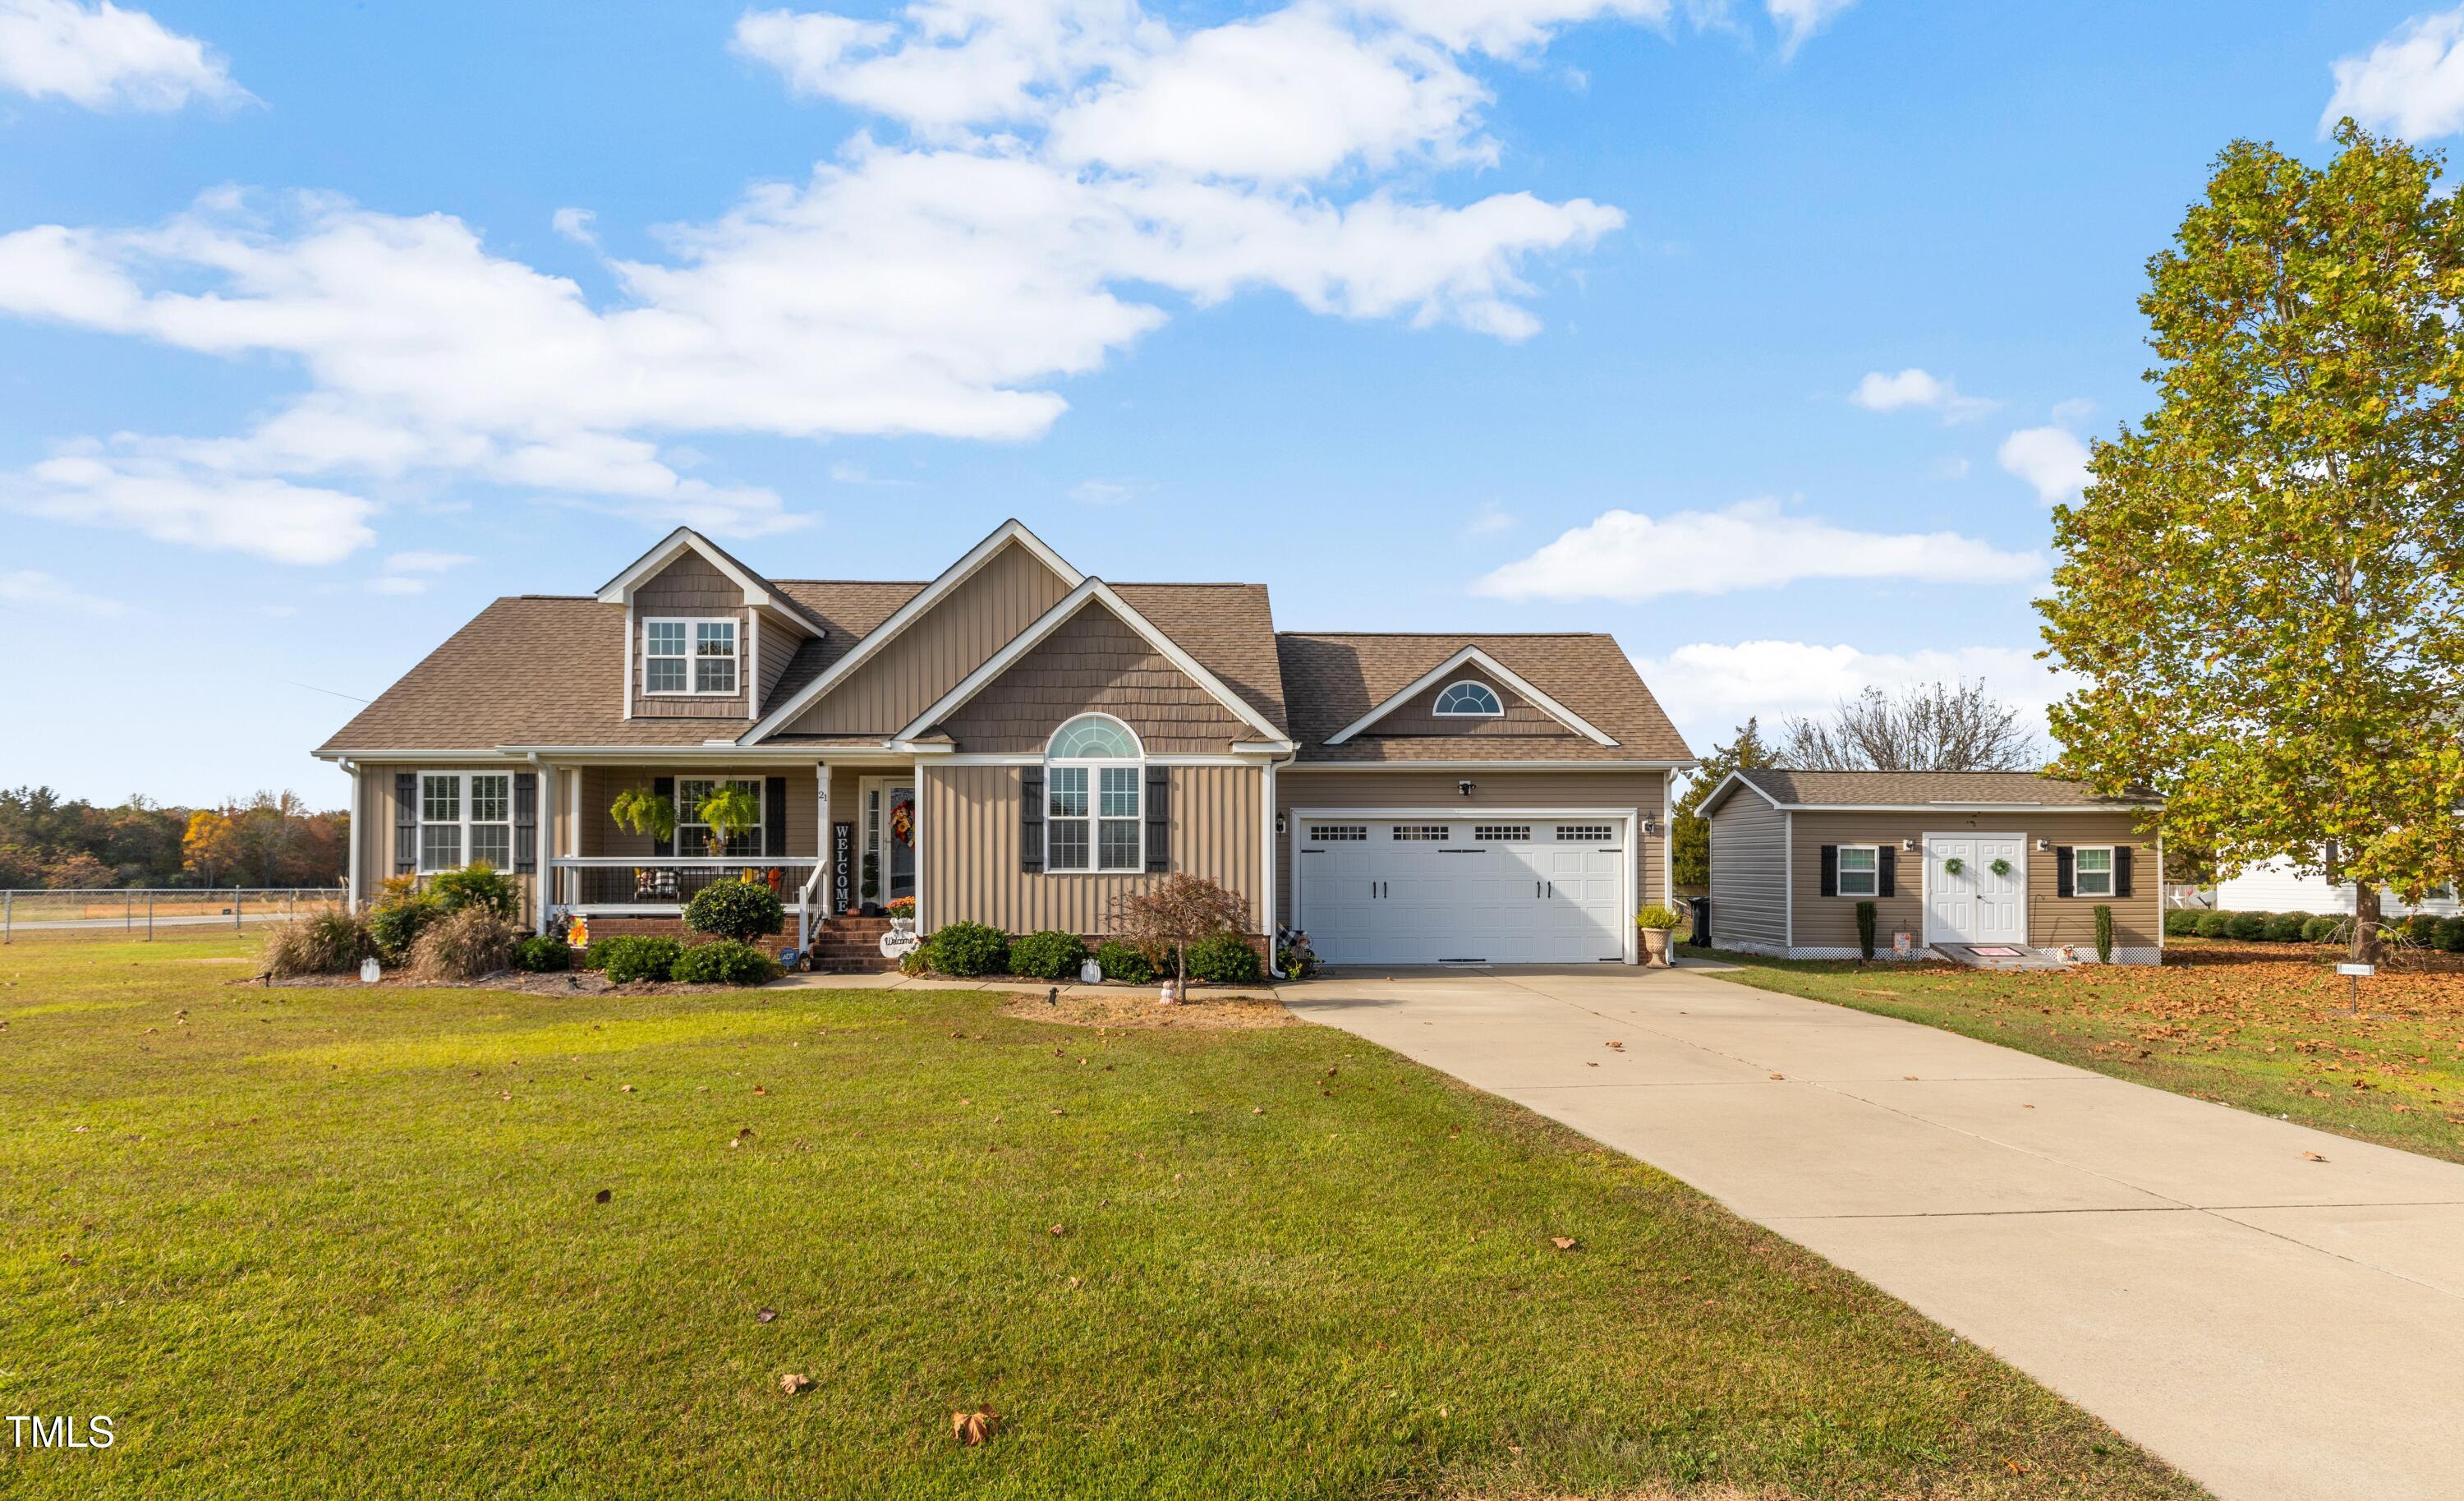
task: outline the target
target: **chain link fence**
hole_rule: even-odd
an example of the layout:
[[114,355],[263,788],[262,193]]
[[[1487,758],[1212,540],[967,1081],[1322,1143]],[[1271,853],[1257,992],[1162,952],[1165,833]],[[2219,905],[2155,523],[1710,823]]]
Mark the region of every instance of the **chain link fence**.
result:
[[346,888],[243,889],[0,889],[0,944],[40,938],[92,936],[158,938],[246,930],[254,925],[343,907],[347,902]]

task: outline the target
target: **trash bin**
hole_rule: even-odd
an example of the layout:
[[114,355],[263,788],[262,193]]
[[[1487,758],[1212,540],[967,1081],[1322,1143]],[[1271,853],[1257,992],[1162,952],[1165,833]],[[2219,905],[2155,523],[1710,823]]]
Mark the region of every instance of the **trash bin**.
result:
[[1692,932],[1687,941],[1697,946],[1710,946],[1712,933],[1710,912],[1710,899],[1706,896],[1689,898]]

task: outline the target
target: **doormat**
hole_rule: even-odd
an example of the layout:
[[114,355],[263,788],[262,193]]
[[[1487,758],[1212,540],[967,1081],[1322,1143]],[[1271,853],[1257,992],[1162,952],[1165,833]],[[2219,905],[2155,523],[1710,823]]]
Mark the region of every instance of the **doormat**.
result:
[[2020,950],[2005,946],[1970,946],[1970,952],[1980,957],[1994,958],[2019,958]]

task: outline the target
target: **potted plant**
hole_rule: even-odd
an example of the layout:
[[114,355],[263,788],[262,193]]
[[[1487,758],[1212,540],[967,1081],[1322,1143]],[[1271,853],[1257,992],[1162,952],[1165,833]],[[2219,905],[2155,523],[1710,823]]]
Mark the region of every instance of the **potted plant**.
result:
[[731,841],[759,827],[760,812],[755,799],[734,784],[720,784],[696,805],[696,820],[708,828],[705,843],[709,853],[715,857],[724,855]]
[[1636,923],[1641,934],[1646,962],[1655,967],[1668,967],[1672,931],[1682,921],[1680,915],[1663,905],[1652,904],[1640,909],[1636,916]]
[[633,787],[620,791],[608,808],[609,816],[620,828],[649,838],[656,845],[664,845],[672,836],[677,821],[677,812],[672,801],[647,788]]
[[881,910],[877,901],[880,892],[878,876],[879,864],[877,852],[868,851],[862,856],[858,893],[861,898],[860,915],[868,917],[880,916]]
[[901,936],[912,935],[914,929],[916,899],[912,895],[893,898],[885,906],[891,920],[892,933]]

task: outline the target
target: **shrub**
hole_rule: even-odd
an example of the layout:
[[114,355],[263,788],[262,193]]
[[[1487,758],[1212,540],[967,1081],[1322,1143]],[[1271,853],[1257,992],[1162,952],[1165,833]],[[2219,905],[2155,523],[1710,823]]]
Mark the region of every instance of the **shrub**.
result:
[[2311,917],[2303,924],[2300,937],[2304,942],[2322,943],[2333,940],[2343,928],[2342,920],[2329,916],[2321,916]]
[[694,894],[685,907],[683,920],[690,930],[741,942],[782,931],[785,916],[781,900],[764,885],[738,879],[713,882]]
[[2233,914],[2218,911],[2197,913],[2193,930],[2195,936],[2205,938],[2221,938],[2228,936],[2228,929]]
[[781,972],[774,959],[751,945],[729,938],[685,948],[672,964],[672,979],[683,982],[749,985],[764,983],[779,977]]
[[566,971],[573,963],[572,951],[563,938],[552,936],[535,936],[525,939],[517,945],[515,956],[515,967],[530,973],[546,973]]
[[1051,981],[1074,980],[1087,956],[1086,947],[1078,935],[1047,929],[1024,936],[1010,943],[1009,964],[1012,974]]
[[1312,949],[1304,937],[1294,942],[1279,948],[1277,954],[1277,968],[1288,979],[1304,981],[1318,970],[1319,962]]
[[1222,935],[1238,935],[1247,928],[1247,904],[1242,896],[1210,879],[1177,872],[1114,901],[1111,915],[1119,937],[1138,949],[1155,969],[1173,965],[1177,978],[1187,979],[1189,951],[1199,942]]
[[2295,911],[2274,914],[2268,917],[2263,937],[2270,941],[2282,942],[2295,942],[2301,938],[2304,926],[2313,917],[2310,913]]
[[2111,963],[2114,946],[2114,926],[2110,905],[2099,904],[2093,908],[2094,925],[2094,946],[2100,963]]
[[407,963],[420,935],[446,912],[435,896],[417,890],[408,878],[388,879],[367,918],[367,927],[380,957],[389,964]]
[[2406,935],[2413,943],[2423,946],[2434,946],[2437,940],[2437,930],[2440,919],[2431,915],[2417,914],[2406,919],[2405,926]]
[[1155,979],[1155,968],[1137,948],[1120,939],[1111,939],[1100,944],[1093,955],[1106,979],[1132,983],[1146,983]]
[[432,982],[466,982],[502,971],[512,964],[520,935],[505,918],[487,907],[473,906],[439,916],[423,931],[411,949],[410,969],[416,979]]
[[1009,961],[1009,944],[1005,936],[997,929],[974,922],[957,922],[940,927],[926,941],[929,964],[935,972],[964,978],[1004,973]]
[[2447,952],[2464,952],[2464,916],[2442,918],[2437,929],[2436,945]]
[[898,960],[898,969],[901,974],[911,976],[923,976],[931,973],[931,965],[926,949],[920,946],[900,957]]
[[1678,913],[1663,905],[1652,904],[1640,908],[1636,915],[1636,923],[1639,928],[1651,929],[1673,929],[1683,924],[1684,919]]
[[325,912],[281,924],[270,934],[261,952],[265,972],[275,978],[314,974],[342,974],[356,971],[362,960],[375,953],[375,942],[364,922],[347,912]]
[[607,945],[615,940],[611,938],[593,941],[571,955],[573,967],[584,970],[600,971],[605,968],[608,956]]
[[514,880],[483,861],[457,870],[439,872],[428,877],[427,892],[444,913],[455,913],[471,907],[479,907],[510,922],[519,917],[520,890]]
[[2226,925],[2227,935],[2233,939],[2252,940],[2263,938],[2266,933],[2269,915],[2264,913],[2236,913],[2230,915]]
[[1877,903],[1871,900],[1860,900],[1856,903],[1855,912],[1861,959],[1870,960],[1875,957],[1876,949]]
[[2166,912],[2164,919],[2164,932],[2168,937],[2187,937],[2195,936],[2199,917],[2204,915],[2199,911],[2192,909],[2172,909]]
[[662,937],[641,936],[618,936],[591,945],[591,967],[603,968],[612,982],[623,983],[640,981],[662,982],[670,980],[684,947],[677,939]]
[[1187,946],[1184,958],[1186,972],[1191,978],[1208,982],[1233,984],[1254,983],[1262,978],[1263,968],[1255,949],[1241,935],[1226,933],[1202,938]]

